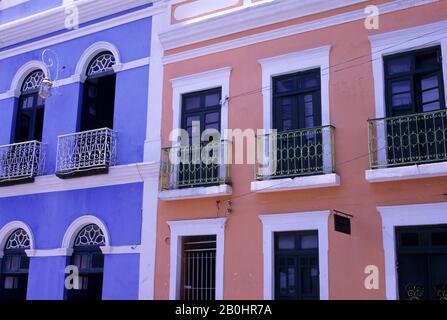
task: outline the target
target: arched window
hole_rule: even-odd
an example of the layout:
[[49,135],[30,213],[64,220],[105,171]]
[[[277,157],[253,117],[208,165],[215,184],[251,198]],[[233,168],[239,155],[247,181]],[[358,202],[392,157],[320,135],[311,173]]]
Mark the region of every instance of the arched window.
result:
[[41,70],[36,70],[29,74],[25,79],[21,88],[21,93],[17,113],[16,132],[14,142],[16,143],[30,141],[34,140],[41,141],[42,137],[45,102],[38,94],[41,82],[44,78],[44,72]]
[[113,68],[116,62],[114,55],[111,52],[105,51],[95,56],[90,63],[86,72],[87,77],[83,89],[83,103],[80,130],[83,131],[105,128],[113,129],[116,77]]
[[17,229],[11,234],[6,243],[4,250],[4,254],[2,262],[0,297],[3,300],[26,300],[28,278],[29,260],[25,252],[26,249],[30,249],[30,238],[26,231],[22,229]]
[[77,266],[79,273],[79,288],[75,289],[67,290],[67,300],[101,300],[102,296],[104,257],[99,247],[105,245],[105,237],[103,231],[95,224],[90,224],[81,229],[74,240],[73,254],[71,258],[71,265]]

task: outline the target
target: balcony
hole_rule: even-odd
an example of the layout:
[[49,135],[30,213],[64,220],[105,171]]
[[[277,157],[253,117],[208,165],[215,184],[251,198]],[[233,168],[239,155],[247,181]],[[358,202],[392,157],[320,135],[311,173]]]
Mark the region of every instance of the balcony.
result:
[[369,136],[369,150],[370,170],[366,172],[366,178],[371,182],[377,182],[393,180],[398,180],[436,176],[447,175],[447,109],[436,111],[402,116],[368,120]]
[[31,141],[27,142],[1,146],[0,149],[0,186],[6,186],[23,183],[33,182],[35,177],[43,174],[45,163],[45,158],[44,145],[37,141]]
[[227,141],[215,142],[211,142],[206,144],[182,146],[167,148],[162,149],[161,178],[161,183],[162,191],[160,194],[160,199],[165,200],[173,200],[188,199],[228,195],[231,194],[229,167],[229,162],[228,157],[231,151],[231,142]]
[[335,128],[331,126],[324,126],[313,128],[282,132],[277,132],[269,134],[257,136],[256,149],[255,181],[252,184],[251,188],[253,192],[270,192],[338,186],[340,184],[339,177],[335,173],[334,150],[334,134]]
[[116,143],[117,144],[116,132],[108,128],[93,130],[77,133],[59,136],[58,139],[56,174],[59,178],[65,179],[96,174],[103,174],[107,173],[110,166],[116,165],[117,159]]

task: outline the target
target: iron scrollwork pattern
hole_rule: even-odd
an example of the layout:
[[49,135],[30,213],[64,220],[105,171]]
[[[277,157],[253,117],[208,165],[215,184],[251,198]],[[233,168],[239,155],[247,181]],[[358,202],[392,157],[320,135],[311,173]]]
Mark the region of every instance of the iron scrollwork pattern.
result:
[[106,53],[101,54],[94,59],[91,63],[87,71],[87,76],[92,76],[111,71],[113,71],[113,67],[116,63],[116,60],[113,54],[111,53],[106,52]]
[[436,297],[438,300],[447,301],[447,284],[441,284],[436,286],[435,285],[436,293]]
[[78,234],[75,241],[75,247],[90,246],[104,246],[105,244],[105,237],[103,232],[98,226],[94,224],[90,224],[83,228]]
[[423,295],[423,286],[419,284],[409,284],[406,286],[407,298],[409,300],[421,300],[421,299]]
[[16,229],[18,230],[14,231],[8,239],[5,248],[5,250],[30,249],[30,239],[28,234],[25,230],[21,229]]
[[31,91],[38,90],[44,78],[44,74],[42,70],[37,70],[30,74],[25,80],[22,86],[22,93],[25,93]]
[[44,170],[45,157],[44,146],[43,144],[37,141],[29,141],[31,142],[20,143],[3,146],[0,147],[0,182],[5,181],[21,180],[22,179],[32,178],[43,174]]
[[116,132],[107,128],[92,130],[58,137],[57,166],[57,173],[63,174],[86,170],[94,168],[102,167],[106,168],[115,165],[117,156],[116,147]]

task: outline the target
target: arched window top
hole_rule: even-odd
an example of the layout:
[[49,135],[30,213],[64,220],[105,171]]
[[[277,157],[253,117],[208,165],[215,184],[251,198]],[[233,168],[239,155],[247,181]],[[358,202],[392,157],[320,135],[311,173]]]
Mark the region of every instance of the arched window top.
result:
[[5,250],[30,249],[31,243],[30,238],[27,232],[23,229],[16,229],[10,236],[7,241],[5,246]]
[[87,71],[86,76],[89,77],[99,75],[104,73],[108,73],[113,72],[113,67],[116,63],[116,60],[114,55],[110,52],[106,51],[99,54],[91,61],[87,69]]
[[39,89],[40,85],[43,80],[45,76],[43,71],[41,70],[36,70],[28,75],[25,79],[22,86],[21,91],[23,93],[34,91]]
[[105,236],[103,232],[100,227],[99,227],[95,224],[90,224],[81,229],[76,238],[74,244],[75,247],[98,246],[105,246],[106,242]]

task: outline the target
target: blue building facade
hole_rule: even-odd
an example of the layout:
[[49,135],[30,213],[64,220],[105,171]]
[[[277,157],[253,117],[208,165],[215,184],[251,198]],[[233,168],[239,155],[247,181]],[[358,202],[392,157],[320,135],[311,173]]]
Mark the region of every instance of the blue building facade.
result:
[[[0,5],[0,251],[1,280],[0,298],[29,299],[150,299],[153,291],[153,266],[155,226],[159,149],[159,108],[150,98],[152,74],[151,59],[154,29],[153,18],[162,11],[157,2],[148,0],[114,1],[11,0]],[[71,271],[70,266],[76,266],[76,272]],[[69,279],[77,274],[76,280]]]

